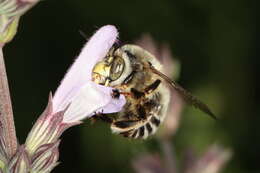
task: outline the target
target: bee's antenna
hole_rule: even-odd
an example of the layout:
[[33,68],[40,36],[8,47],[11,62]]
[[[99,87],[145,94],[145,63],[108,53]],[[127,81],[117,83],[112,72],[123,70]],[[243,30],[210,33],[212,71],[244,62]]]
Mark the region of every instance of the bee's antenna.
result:
[[150,64],[150,68],[152,72],[156,74],[162,78],[175,89],[184,100],[188,103],[199,109],[204,112],[211,116],[212,118],[217,119],[217,118],[212,112],[206,104],[205,104],[197,98],[180,86],[179,84],[172,80],[167,76],[159,71],[153,67],[151,63],[148,64]]
[[87,37],[85,33],[81,30],[79,30],[80,35],[85,39],[87,40]]

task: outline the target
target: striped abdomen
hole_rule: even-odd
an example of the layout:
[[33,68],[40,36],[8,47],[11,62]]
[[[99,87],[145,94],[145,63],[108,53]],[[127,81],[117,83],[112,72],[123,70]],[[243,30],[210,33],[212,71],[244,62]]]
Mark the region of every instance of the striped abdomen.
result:
[[142,120],[128,120],[114,121],[116,122],[112,123],[111,128],[113,132],[129,138],[133,138],[137,139],[138,138],[145,139],[156,132],[161,122],[160,118],[156,115],[152,115],[147,118],[148,119]]

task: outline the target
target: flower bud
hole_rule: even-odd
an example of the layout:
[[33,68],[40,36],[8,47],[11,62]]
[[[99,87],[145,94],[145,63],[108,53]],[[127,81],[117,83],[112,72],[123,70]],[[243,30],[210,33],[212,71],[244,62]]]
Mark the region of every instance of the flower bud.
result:
[[30,161],[29,156],[24,146],[22,146],[24,145],[20,146],[17,152],[10,161],[8,167],[9,171],[12,173],[28,173],[30,169]]
[[16,34],[19,21],[21,15],[29,8],[30,4],[22,2],[20,2],[17,0],[2,0],[0,3],[0,44],[4,44],[12,40],[15,35]]
[[37,149],[32,157],[32,160],[31,173],[47,173],[51,171],[58,163],[59,153],[58,148],[60,141],[58,140],[57,142],[48,144],[45,144],[41,146]]
[[11,20],[6,16],[2,15],[0,15],[0,28],[4,28],[4,29],[0,31],[0,44],[4,44],[11,41],[15,35],[16,34],[19,20],[19,17],[16,17]]
[[49,101],[47,107],[40,117],[34,125],[27,138],[25,144],[27,150],[30,155],[30,156],[42,145],[51,143],[56,142],[61,135],[63,131],[70,127],[79,123],[81,122],[77,122],[71,123],[69,124],[63,123],[63,119],[64,113],[66,110],[58,112],[53,114],[52,97],[50,94]]

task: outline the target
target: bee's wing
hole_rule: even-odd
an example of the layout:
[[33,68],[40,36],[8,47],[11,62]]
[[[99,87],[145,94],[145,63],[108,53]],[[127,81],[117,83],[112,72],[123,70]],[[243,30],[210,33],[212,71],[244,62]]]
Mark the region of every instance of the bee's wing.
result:
[[189,92],[183,88],[177,83],[172,80],[168,77],[159,71],[157,70],[152,66],[150,67],[152,71],[152,72],[158,75],[169,83],[179,94],[186,102],[201,110],[209,115],[215,119],[217,119],[216,117],[209,108],[209,107],[197,98],[194,96]]

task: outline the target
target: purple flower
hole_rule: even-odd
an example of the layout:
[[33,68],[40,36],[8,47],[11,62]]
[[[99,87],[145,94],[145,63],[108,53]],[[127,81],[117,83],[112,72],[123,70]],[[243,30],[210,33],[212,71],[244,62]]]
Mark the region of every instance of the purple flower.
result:
[[132,164],[132,166],[135,172],[138,173],[168,173],[164,167],[164,164],[159,154],[142,154],[137,157],[133,159]]
[[190,161],[186,162],[186,167],[184,172],[187,173],[217,173],[221,171],[227,162],[231,159],[232,155],[232,153],[231,149],[225,148],[217,144],[213,144],[208,147],[208,149],[199,157],[197,157],[192,154],[189,156],[191,157]]
[[101,110],[105,113],[111,113],[120,111],[125,103],[125,99],[122,95],[119,99],[113,99],[111,96],[111,92],[112,88],[105,87],[97,84],[91,81],[91,77],[92,69],[97,62],[104,58],[110,49],[117,39],[118,34],[116,29],[113,25],[108,25],[102,27],[94,34],[83,48],[80,54],[71,67],[68,71],[54,95],[53,100],[53,111],[56,112],[61,111],[68,107],[64,115],[63,121],[67,123],[71,123],[79,121],[83,119],[91,116],[95,112],[101,111]]
[[[111,113],[120,111],[125,103],[125,99],[123,95],[118,99],[113,99],[111,95],[112,91],[112,88],[99,85],[91,81],[92,69],[97,62],[106,56],[109,50],[113,45],[117,38],[118,33],[115,27],[110,25],[108,25],[101,28],[94,34],[83,48],[80,54],[66,74],[60,85],[55,93],[54,98],[50,95],[47,107],[34,125],[27,138],[25,144],[26,149],[32,158],[38,150],[44,146],[50,146],[46,144],[57,143],[54,147],[58,147],[58,141],[62,133],[69,127],[79,124],[83,119],[91,117],[96,112],[102,111],[104,113]],[[53,163],[49,166],[52,168],[58,158],[58,154],[54,155],[49,154],[49,160]],[[40,165],[42,163],[36,163],[35,161],[34,165]],[[42,159],[33,159],[37,161]],[[51,152],[55,150],[47,150]]]

